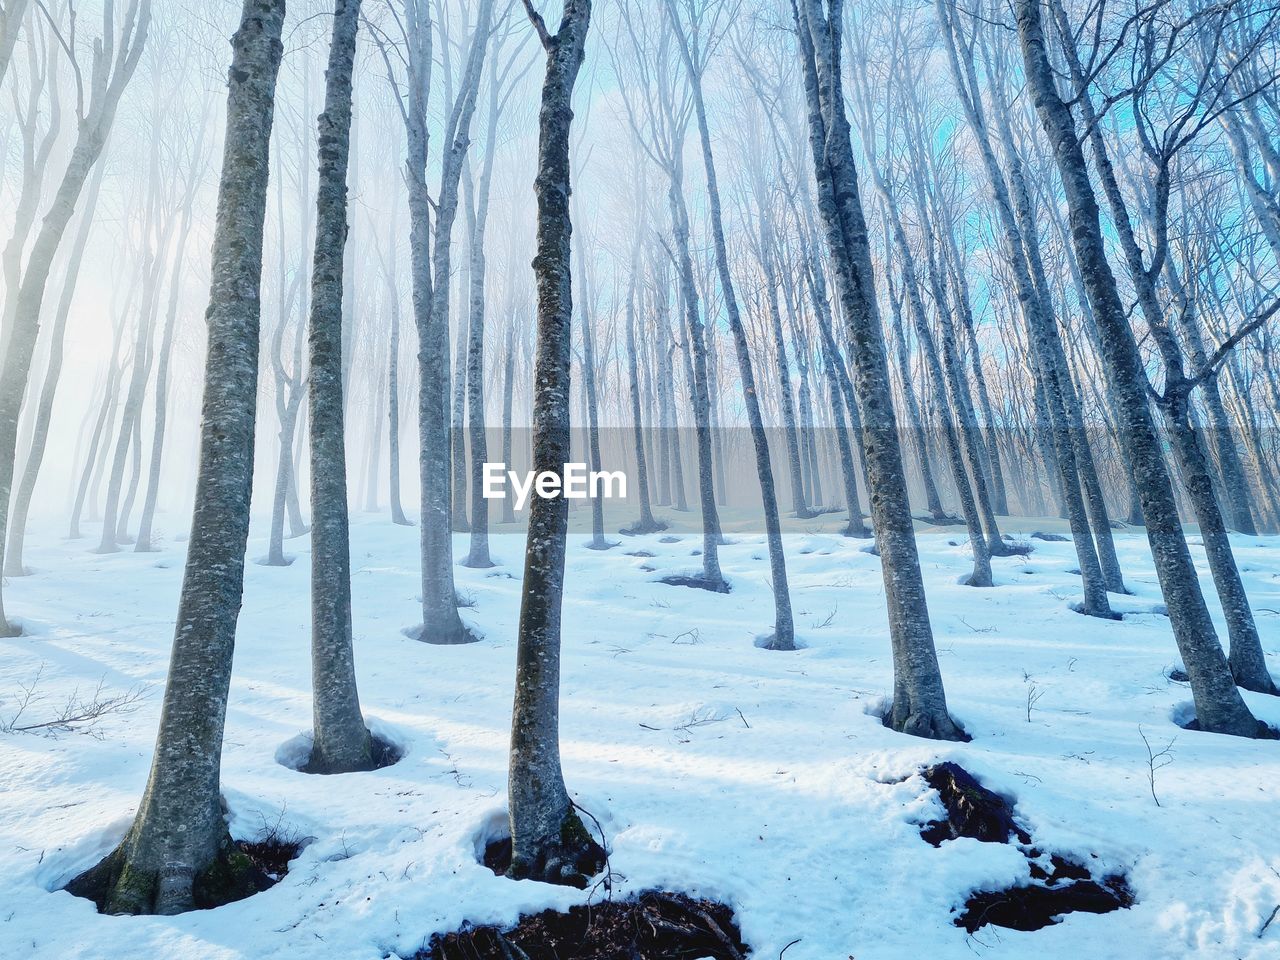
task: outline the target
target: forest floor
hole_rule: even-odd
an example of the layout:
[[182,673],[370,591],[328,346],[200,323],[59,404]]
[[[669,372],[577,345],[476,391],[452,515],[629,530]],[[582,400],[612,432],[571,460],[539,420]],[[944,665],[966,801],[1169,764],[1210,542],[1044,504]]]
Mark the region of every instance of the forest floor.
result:
[[[1280,867],[1280,744],[1185,731],[1191,692],[1167,675],[1179,662],[1141,531],[1117,536],[1131,596],[1112,597],[1124,620],[1106,623],[1071,612],[1081,590],[1071,543],[1034,541],[1033,555],[995,559],[996,587],[984,591],[959,585],[970,567],[961,527],[921,533],[919,546],[950,709],[974,737],[970,744],[933,743],[893,733],[877,719],[892,682],[879,562],[861,541],[839,538],[834,516],[789,524],[788,562],[800,652],[768,652],[752,642],[773,623],[763,537],[737,534],[721,555],[733,591],[726,596],[655,582],[697,568],[697,536],[627,538],[604,554],[570,541],[564,623],[562,754],[569,790],[604,828],[617,898],[658,887],[729,904],[755,960],[905,960],[909,958],[1274,958],[1280,956]],[[297,562],[282,569],[249,563],[223,753],[223,781],[237,839],[273,830],[309,840],[284,879],[265,893],[217,909],[168,918],[109,918],[59,888],[117,843],[140,797],[151,756],[184,557],[183,544],[171,538],[158,553],[101,556],[48,530],[29,536],[31,577],[9,581],[6,601],[28,634],[0,642],[0,724],[9,725],[28,688],[33,691],[18,726],[56,719],[69,701],[143,694],[88,729],[0,733],[0,958],[407,958],[461,923],[513,925],[520,915],[608,895],[499,878],[478,862],[485,843],[505,831],[505,784],[523,536],[493,536],[494,570],[456,570],[480,643],[443,649],[406,638],[418,608],[418,530],[359,515],[352,528],[356,654],[362,704],[373,728],[405,752],[398,764],[370,773],[317,778],[289,768],[310,725],[307,539],[288,542]],[[1018,820],[1040,850],[1083,858],[1098,872],[1126,872],[1136,904],[1105,915],[1077,913],[1034,933],[984,926],[970,934],[954,923],[971,894],[1027,881],[1031,865],[1015,845],[959,839],[932,846],[919,833],[943,808],[919,771],[951,759],[1015,802]],[[1273,674],[1280,675],[1280,538],[1234,539]],[[1280,700],[1244,694],[1259,718],[1280,725]],[[1058,522],[1008,519],[1006,532],[1025,537]]]

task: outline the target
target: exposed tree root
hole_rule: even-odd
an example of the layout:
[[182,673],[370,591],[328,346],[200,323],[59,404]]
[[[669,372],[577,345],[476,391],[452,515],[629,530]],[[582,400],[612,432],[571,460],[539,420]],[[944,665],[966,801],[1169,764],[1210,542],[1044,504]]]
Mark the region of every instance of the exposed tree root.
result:
[[927,768],[922,772],[927,783],[936,790],[947,812],[946,819],[929,822],[921,828],[921,837],[936,847],[959,836],[992,843],[1016,843],[1029,864],[1032,881],[1000,890],[975,891],[953,921],[971,933],[988,924],[1030,932],[1058,922],[1060,915],[1075,911],[1104,913],[1132,905],[1134,898],[1124,874],[1116,872],[1095,879],[1092,869],[1077,859],[1059,854],[1047,855],[1032,845],[1031,835],[1015,819],[1013,802],[981,785],[972,775],[955,763],[945,762]]
[[570,809],[561,826],[558,838],[545,842],[532,856],[514,857],[511,837],[494,840],[486,847],[483,863],[497,874],[517,880],[533,880],[584,889],[592,879],[604,869],[607,863],[607,854],[604,848],[592,838],[574,809]]
[[973,738],[965,732],[962,726],[945,713],[905,710],[900,712],[896,706],[891,706],[883,719],[885,726],[898,732],[927,739],[961,742],[970,742]]
[[988,547],[990,555],[994,557],[1027,556],[1034,552],[1034,548],[1029,542],[1016,540],[1009,537],[997,540],[988,540]]
[[[1099,881],[1092,879],[1087,869],[1055,856],[1053,872],[1039,871],[1041,880],[996,891],[980,891],[970,896],[954,923],[971,933],[988,924],[1024,931],[1033,931],[1060,922],[1061,915],[1072,912],[1105,913],[1131,906],[1135,899],[1125,877],[1120,874],[1107,875]],[[1057,864],[1062,864],[1067,870],[1060,871]]]
[[967,522],[961,517],[948,514],[924,514],[926,515],[916,515],[913,519],[936,526],[946,526],[963,525]]
[[438,645],[459,645],[477,642],[482,638],[459,621],[455,625],[447,627],[427,627],[424,623],[406,632],[411,638],[427,643]]
[[784,652],[792,652],[798,649],[794,640],[781,641],[775,633],[759,640],[756,645],[765,650]]
[[982,786],[971,774],[954,762],[945,762],[926,768],[923,772],[924,779],[938,794],[947,812],[947,819],[929,822],[921,829],[921,836],[936,847],[944,841],[966,836],[980,841],[1006,843],[1016,837],[1021,843],[1030,843],[1030,835],[1014,821],[1013,804],[1000,795]]
[[213,862],[198,872],[178,867],[157,870],[139,869],[129,862],[125,843],[118,847],[102,861],[69,882],[64,889],[73,894],[93,901],[101,913],[117,915],[170,915],[194,909],[208,909],[240,900],[273,886],[287,871],[289,862],[296,857],[302,843],[272,834],[259,841],[239,842],[225,836]]

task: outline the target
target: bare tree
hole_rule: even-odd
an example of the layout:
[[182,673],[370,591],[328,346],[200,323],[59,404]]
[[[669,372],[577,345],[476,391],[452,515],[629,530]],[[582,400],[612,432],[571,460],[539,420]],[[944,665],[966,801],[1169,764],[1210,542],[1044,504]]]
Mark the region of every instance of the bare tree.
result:
[[[560,633],[568,507],[567,499],[536,497],[531,505],[520,613],[509,776],[509,796],[512,843],[511,877],[582,886],[603,865],[603,851],[591,838],[575,810],[564,783],[559,750]],[[591,12],[591,0],[566,0],[559,28],[553,35],[528,0],[523,3],[546,52],[546,70],[539,116],[538,172],[534,183],[538,209],[536,252],[533,263],[538,293],[538,336],[534,404],[534,470],[560,471],[569,459],[570,429],[570,373],[572,304],[569,148],[573,90],[582,61]]]
[[842,0],[797,0],[793,9],[800,47],[818,201],[854,359],[854,379],[863,420],[864,445],[867,452],[872,519],[882,564],[894,661],[894,696],[889,722],[894,729],[915,735],[943,739],[963,739],[965,734],[948,713],[924,592],[897,433],[884,344],[875,295],[869,243],[845,110],[840,65]]
[[1198,722],[1203,730],[1252,737],[1258,736],[1260,726],[1239,695],[1214,630],[1187,546],[1149,405],[1136,343],[1108,261],[1096,198],[1072,112],[1058,92],[1045,41],[1040,0],[1015,0],[1016,21],[1027,79],[1040,120],[1050,142],[1066,193],[1072,239],[1093,313],[1099,327],[1109,390],[1121,411],[1120,438],[1141,499],[1143,517],[1174,634],[1191,682]]
[[236,850],[229,835],[220,797],[220,760],[237,619],[241,601],[253,468],[263,235],[275,86],[282,50],[283,0],[245,0],[239,28],[232,39],[233,57],[228,79],[227,124],[213,248],[205,386],[202,414],[200,466],[190,540],[160,726],[148,783],[131,829],[111,855],[67,885],[72,893],[92,898],[106,913],[173,914],[205,905],[209,877],[215,870],[228,900],[252,891],[249,861]]
[[[8,287],[14,304],[4,343],[4,355],[0,367],[0,544],[6,540],[17,441],[18,421],[30,374],[43,301],[54,260],[94,164],[98,161],[115,117],[120,98],[142,55],[150,19],[150,0],[131,0],[117,38],[112,0],[105,0],[103,11],[103,35],[96,48],[90,72],[87,105],[82,94],[78,96],[79,121],[74,145],[53,199],[32,244],[20,284]],[[0,636],[11,636],[17,632],[6,619],[3,603],[3,588],[0,584]]]
[[372,739],[363,721],[355,679],[352,631],[350,551],[345,440],[343,302],[348,224],[348,164],[351,142],[353,67],[361,0],[336,0],[326,80],[325,106],[318,123],[319,169],[309,331],[309,385],[312,541],[311,560],[313,717],[313,748],[307,769],[319,773],[339,773],[372,768]]

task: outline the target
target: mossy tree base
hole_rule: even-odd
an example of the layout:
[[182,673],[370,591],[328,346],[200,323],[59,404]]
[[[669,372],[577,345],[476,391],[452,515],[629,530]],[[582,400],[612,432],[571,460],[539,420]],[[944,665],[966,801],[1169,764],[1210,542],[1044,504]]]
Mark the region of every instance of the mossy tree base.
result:
[[182,867],[155,869],[140,867],[130,859],[126,841],[97,865],[73,879],[65,888],[70,893],[93,901],[101,913],[115,915],[170,915],[198,909],[207,909],[244,899],[273,885],[275,881],[227,835],[220,844],[213,862],[197,872]]
[[582,889],[604,868],[607,858],[604,848],[593,839],[576,812],[570,809],[562,822],[558,838],[520,845],[520,853],[514,851],[506,875],[514,880],[535,880]]

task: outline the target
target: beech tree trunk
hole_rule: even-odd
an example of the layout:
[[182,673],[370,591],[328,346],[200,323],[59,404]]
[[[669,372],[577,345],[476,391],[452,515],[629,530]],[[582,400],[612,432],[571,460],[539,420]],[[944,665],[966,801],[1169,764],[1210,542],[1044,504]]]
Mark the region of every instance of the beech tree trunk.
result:
[[352,73],[361,0],[336,0],[326,80],[325,106],[318,123],[319,168],[309,330],[310,496],[312,525],[311,574],[313,717],[313,748],[307,769],[317,773],[341,773],[372,768],[372,742],[361,713],[355,676],[352,634],[351,584],[344,400],[344,274],[348,224],[347,182],[352,110]]
[[410,143],[412,239],[415,260],[414,305],[419,337],[419,407],[421,506],[422,602],[423,623],[418,638],[427,642],[443,644],[468,643],[477,639],[460,620],[453,574],[452,511],[453,489],[450,410],[449,315],[452,231],[457,212],[462,166],[470,140],[470,126],[490,31],[492,0],[481,0],[460,89],[447,124],[439,194],[436,203],[435,233],[429,268],[416,259],[426,257],[426,235],[430,214],[430,203],[418,164],[425,166],[425,101],[421,104],[422,128],[411,132]]
[[966,735],[948,714],[923,586],[898,439],[883,338],[875,295],[870,250],[845,110],[839,52],[843,0],[799,0],[794,9],[800,45],[818,201],[850,341],[869,472],[871,512],[882,565],[894,659],[894,698],[888,722],[895,730],[915,735],[943,739],[963,739]]
[[220,800],[220,759],[237,619],[241,601],[252,482],[257,389],[262,245],[275,84],[282,53],[283,0],[245,0],[240,26],[232,39],[233,57],[228,80],[227,129],[213,245],[205,387],[202,409],[200,464],[191,533],[157,743],[148,783],[133,824],[118,849],[67,887],[73,893],[94,897],[103,912],[172,914],[199,907],[213,870],[229,891],[243,885],[251,865],[232,845]]
[[[511,877],[583,886],[603,863],[603,852],[593,841],[575,810],[564,782],[559,749],[559,696],[561,619],[568,512],[567,499],[534,497],[531,503],[520,611],[509,774],[509,795],[512,848]],[[526,0],[526,8],[548,54],[539,118],[538,168],[535,183],[538,217],[534,269],[537,291],[538,334],[534,381],[534,471],[561,472],[570,455],[570,376],[572,308],[569,133],[572,119],[572,91],[582,62],[591,9],[590,0],[566,0],[560,27],[553,36]]]
[[1119,435],[1135,481],[1150,544],[1174,635],[1190,678],[1198,722],[1203,730],[1252,737],[1261,729],[1238,692],[1214,630],[1188,550],[1149,405],[1138,350],[1108,262],[1096,198],[1070,108],[1059,96],[1043,33],[1040,0],[1015,0],[1014,7],[1027,82],[1065,187],[1071,235],[1093,313],[1098,324],[1108,385],[1120,414]]
[[50,335],[49,358],[40,394],[26,460],[14,499],[4,557],[3,576],[17,577],[26,575],[23,559],[27,519],[47,444],[54,403],[61,373],[67,323],[87,242],[93,224],[105,166],[98,164],[95,169],[77,232],[63,276],[61,293]]
[[[89,174],[100,155],[112,125],[120,97],[133,74],[144,46],[150,21],[150,0],[131,0],[120,37],[112,39],[119,45],[119,55],[108,68],[95,72],[86,114],[77,127],[76,138],[62,177],[31,248],[19,285],[9,287],[12,311],[6,302],[6,330],[0,369],[0,546],[6,542],[18,433],[18,421],[27,388],[45,292],[54,261]],[[3,597],[3,578],[0,578],[0,637],[13,636],[19,632],[6,619]],[[107,28],[115,29],[110,18],[105,18]]]

